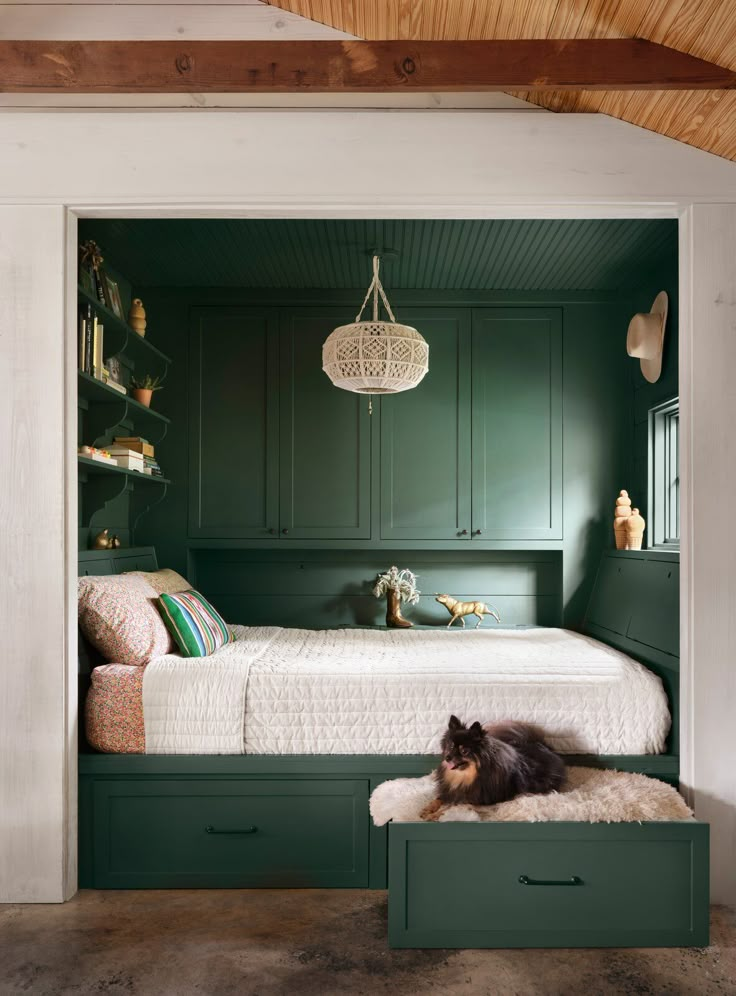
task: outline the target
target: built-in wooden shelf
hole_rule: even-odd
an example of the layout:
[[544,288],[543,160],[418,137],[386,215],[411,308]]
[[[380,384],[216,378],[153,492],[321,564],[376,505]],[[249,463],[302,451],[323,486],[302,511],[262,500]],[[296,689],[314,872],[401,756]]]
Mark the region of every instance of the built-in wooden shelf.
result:
[[82,456],[78,456],[78,467],[80,471],[84,471],[88,475],[123,475],[135,480],[137,482],[166,484],[167,485],[171,483],[170,479],[160,476],[148,475],[141,472],[97,461],[87,457]]
[[123,394],[108,386],[102,381],[80,370],[78,374],[78,396],[85,399],[92,404],[118,404],[127,405],[127,411],[125,416],[133,417],[137,423],[147,421],[166,425],[170,424],[170,419],[162,414],[136,401],[129,393]]
[[140,336],[123,320],[117,316],[94,296],[89,293],[82,287],[78,285],[78,295],[80,300],[93,306],[105,329],[104,346],[104,359],[122,352],[134,359],[139,359],[143,362],[151,361],[168,366],[171,362],[170,358],[155,346],[145,337]]

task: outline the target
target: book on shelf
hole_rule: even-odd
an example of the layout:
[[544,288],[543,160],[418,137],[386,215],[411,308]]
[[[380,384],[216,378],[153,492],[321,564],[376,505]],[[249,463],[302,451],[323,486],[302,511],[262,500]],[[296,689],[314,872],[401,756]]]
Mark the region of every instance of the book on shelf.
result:
[[127,395],[127,390],[125,386],[109,378],[105,382],[107,387],[111,388],[116,391],[123,395]]
[[110,465],[117,466],[117,462],[114,458],[105,456],[105,455],[98,453],[94,453],[86,458],[91,459],[97,462],[104,463]]
[[126,469],[143,472],[144,468],[144,463],[141,455],[129,452],[125,453],[117,452],[113,446],[110,450],[112,456],[116,461],[119,467]]
[[95,314],[93,304],[87,304],[81,309],[79,317],[79,369],[98,380],[106,382],[104,362],[104,327]]
[[78,455],[89,460],[114,466],[117,466],[117,461],[111,456],[107,450],[88,446],[81,446],[78,451]]
[[104,327],[95,316],[94,322],[93,339],[93,361],[91,373],[96,379],[103,380],[103,349]]
[[95,317],[93,306],[88,303],[80,312],[80,337],[79,366],[82,371],[91,375],[93,364],[94,332]]
[[114,443],[120,446],[124,446],[148,458],[153,459],[155,455],[154,446],[145,439],[141,437],[116,437],[114,439]]
[[98,269],[94,269],[93,274],[97,297],[100,303],[109,308],[110,306],[107,296],[107,290],[103,276]]

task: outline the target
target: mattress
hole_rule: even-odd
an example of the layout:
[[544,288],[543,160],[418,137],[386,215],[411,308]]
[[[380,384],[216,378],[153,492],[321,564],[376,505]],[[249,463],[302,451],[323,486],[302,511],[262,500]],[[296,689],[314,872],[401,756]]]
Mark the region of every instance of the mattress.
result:
[[[92,746],[105,752],[296,754],[433,754],[439,751],[440,737],[452,712],[467,721],[493,722],[511,718],[536,723],[546,731],[551,746],[563,753],[645,754],[663,752],[670,722],[665,693],[659,678],[633,659],[591,638],[560,629],[416,630],[312,630],[233,627],[237,640],[208,659],[186,660],[171,654],[150,663],[146,669],[112,664],[95,669],[87,705],[87,736]],[[220,724],[229,734],[220,740],[212,729]]]

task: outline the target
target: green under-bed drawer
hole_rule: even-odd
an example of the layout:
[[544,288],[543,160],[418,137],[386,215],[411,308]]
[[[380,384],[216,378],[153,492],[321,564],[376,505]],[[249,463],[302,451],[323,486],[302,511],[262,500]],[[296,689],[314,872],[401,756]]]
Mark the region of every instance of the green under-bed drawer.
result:
[[146,779],[95,780],[90,788],[92,823],[83,846],[91,847],[92,855],[79,855],[91,878],[81,884],[102,888],[243,887],[366,887],[368,883],[368,781],[335,779],[220,779]]
[[646,946],[702,946],[708,944],[708,825],[693,821],[634,824],[538,823],[420,823],[392,824],[389,829],[389,940],[391,947],[464,948]]

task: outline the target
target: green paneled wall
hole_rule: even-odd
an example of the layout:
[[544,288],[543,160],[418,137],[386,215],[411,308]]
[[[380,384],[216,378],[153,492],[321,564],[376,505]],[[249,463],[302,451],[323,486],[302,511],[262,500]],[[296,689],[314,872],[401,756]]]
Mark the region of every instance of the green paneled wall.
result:
[[[668,317],[665,332],[662,373],[656,384],[649,384],[641,374],[639,361],[630,358],[628,362],[631,394],[633,398],[631,431],[632,435],[632,454],[629,476],[621,486],[629,490],[635,503],[649,524],[648,493],[648,412],[652,408],[679,395],[678,329],[678,276],[676,266],[662,265],[629,293],[622,295],[623,314],[621,335],[624,350],[626,331],[630,317],[636,312],[649,310],[658,291],[665,290],[669,296]],[[645,543],[649,541],[649,533],[647,528]]]
[[[410,565],[417,574],[421,596],[417,605],[405,607],[402,613],[416,625],[446,625],[451,619],[446,609],[435,601],[434,594],[451,590],[458,598],[490,601],[500,614],[502,625],[559,625],[561,608],[560,552],[487,552],[407,551],[303,550],[197,550],[189,561],[192,580],[226,617],[244,624],[291,625],[310,627],[327,627],[384,624],[387,602],[372,595],[374,576],[394,562]],[[492,619],[483,620],[486,628],[496,625]],[[473,616],[465,625],[474,627],[477,621]]]
[[[601,550],[611,545],[610,509],[627,467],[627,445],[632,417],[629,361],[621,344],[621,307],[616,294],[575,293],[395,291],[392,298],[400,320],[408,315],[420,326],[424,319],[429,337],[451,310],[458,332],[473,308],[532,309],[551,309],[560,315],[562,370],[549,375],[562,377],[562,474],[550,498],[551,517],[561,517],[562,533],[558,526],[546,536],[563,536],[563,540],[506,540],[507,545],[527,549],[552,543],[563,550],[559,599],[565,624],[580,625]],[[186,572],[190,549],[237,546],[250,542],[225,516],[219,540],[198,539],[189,529],[190,514],[196,521],[198,494],[188,487],[194,464],[204,456],[187,441],[193,418],[192,361],[188,346],[193,308],[248,308],[276,314],[287,324],[295,306],[305,322],[305,305],[319,321],[302,326],[305,337],[322,337],[321,316],[325,316],[325,337],[335,322],[352,319],[361,291],[263,292],[225,289],[150,289],[143,295],[149,318],[148,336],[174,359],[165,390],[156,397],[160,409],[172,418],[172,428],[158,450],[161,466],[174,483],[165,502],[143,519],[136,541],[156,544],[161,562]],[[393,461],[402,487],[410,488],[412,460],[425,467],[435,459],[450,467],[453,441],[471,418],[448,407],[443,392],[449,397],[458,346],[450,334],[443,339],[447,353],[431,353],[430,375],[411,400],[417,406],[402,420],[382,418],[379,405],[373,416],[371,495],[374,538],[396,528],[395,538],[381,541],[404,553],[402,566],[409,566],[411,542],[401,535],[401,522],[379,518],[381,488],[387,485],[379,470],[381,459]],[[320,404],[346,405],[340,428],[360,401],[334,389],[334,397],[319,388],[320,403],[310,406],[310,384],[323,385],[317,363],[306,354],[298,359],[305,378],[282,398],[282,416],[297,424],[303,436],[299,454],[282,457],[281,475],[292,474],[295,488],[309,489],[309,446],[314,446],[315,461],[344,459],[345,440],[335,447],[318,429]],[[254,443],[242,425],[223,425],[218,459],[224,509],[231,500],[229,481],[247,481],[249,461],[241,457]],[[523,400],[524,368],[511,344],[508,362],[515,360],[519,391],[509,391],[505,406],[487,432],[499,427],[499,446],[513,421],[515,404],[523,418],[529,405],[543,418],[538,399]],[[242,392],[249,392],[250,354],[235,356],[226,349],[220,373]],[[437,481],[437,502],[451,528],[459,512],[452,504],[458,489],[446,486],[444,474]],[[447,564],[447,588],[453,588],[471,551],[458,540],[454,547],[455,565]],[[302,539],[291,535],[289,542],[313,549],[326,545],[309,538],[310,523],[302,523]],[[333,542],[346,550],[367,542],[355,537]],[[468,484],[468,464],[461,459],[453,471]],[[522,352],[531,366],[542,361],[528,345]],[[392,448],[379,445],[381,433],[392,432]],[[375,562],[394,562],[388,549]],[[427,491],[416,493],[417,504]]]

